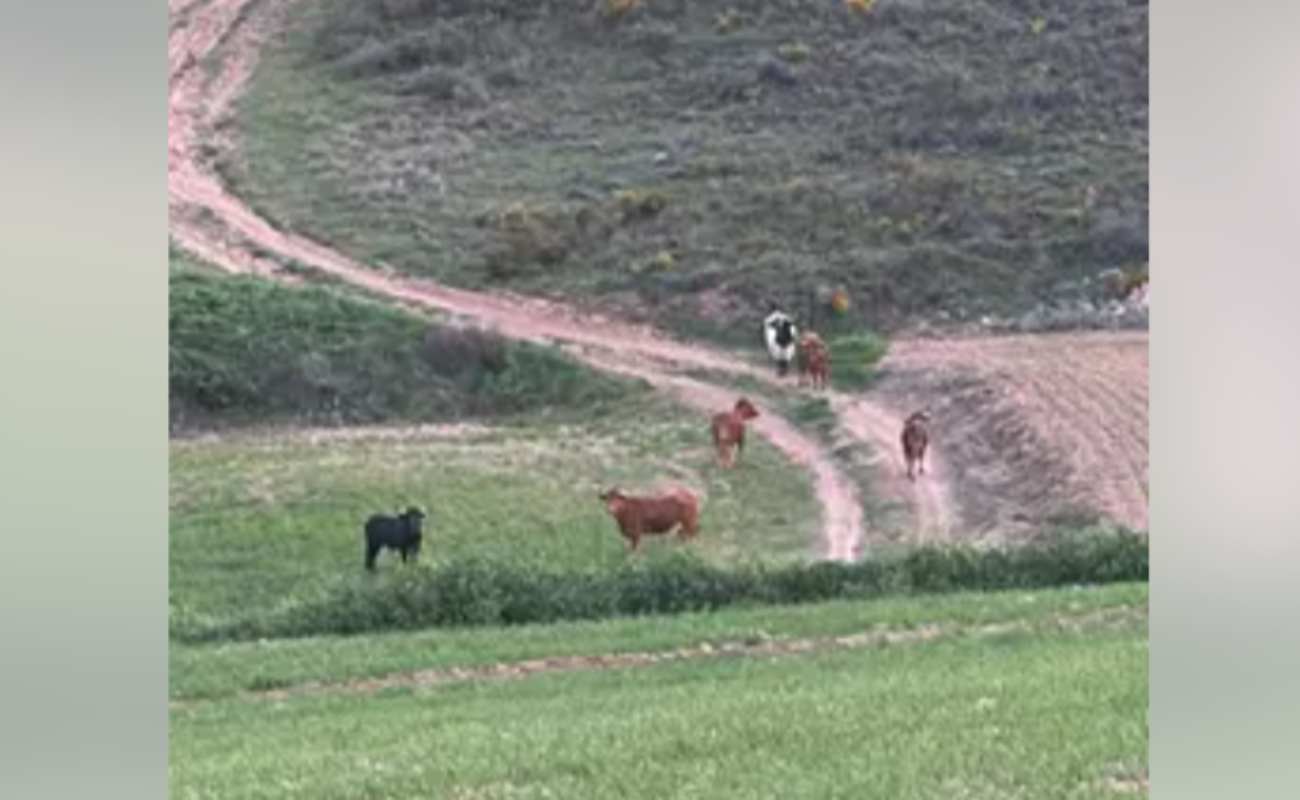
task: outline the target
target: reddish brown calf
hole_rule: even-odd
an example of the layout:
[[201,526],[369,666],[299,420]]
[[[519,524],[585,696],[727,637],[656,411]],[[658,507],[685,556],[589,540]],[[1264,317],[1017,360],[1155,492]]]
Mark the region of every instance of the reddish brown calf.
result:
[[799,385],[804,385],[806,380],[810,379],[813,389],[825,388],[829,382],[830,372],[830,364],[829,351],[823,340],[815,332],[807,331],[801,337],[799,343],[799,364],[800,370]]
[[925,412],[916,412],[907,418],[901,436],[902,447],[907,466],[907,474],[910,480],[915,480],[915,474],[914,467],[919,466],[919,474],[925,474],[924,461],[929,439],[928,430],[929,415]]
[[698,500],[688,489],[676,487],[659,496],[647,497],[630,496],[613,487],[599,495],[607,510],[617,521],[622,535],[628,542],[631,550],[637,550],[641,536],[671,533],[677,527],[679,538],[683,540],[697,536],[699,508]]
[[759,413],[749,400],[743,397],[736,401],[733,411],[716,413],[711,420],[711,431],[720,466],[727,468],[734,466],[736,458],[744,445],[746,421],[759,417]]

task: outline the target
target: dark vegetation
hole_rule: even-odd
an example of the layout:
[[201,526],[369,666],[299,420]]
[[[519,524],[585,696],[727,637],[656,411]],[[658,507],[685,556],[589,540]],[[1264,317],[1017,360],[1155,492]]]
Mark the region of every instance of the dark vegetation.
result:
[[180,267],[170,274],[169,368],[170,418],[173,431],[249,423],[300,422],[329,425],[397,421],[444,421],[470,416],[494,417],[552,409],[591,411],[645,389],[640,384],[595,374],[552,350],[508,341],[488,331],[448,327],[415,314],[324,287],[290,287],[255,278],[226,277]]
[[690,334],[745,339],[769,295],[801,314],[815,290],[848,289],[847,325],[886,330],[916,316],[940,321],[1022,311],[1109,267],[1140,272],[1147,259],[1147,3],[1141,0],[939,0],[927,3],[877,2],[864,14],[832,0],[532,0],[379,0],[312,0],[296,8],[289,36],[269,46],[241,114],[243,148],[221,168],[265,214],[368,260],[457,284],[596,297]]
[[261,610],[235,621],[172,621],[172,637],[188,642],[364,633],[374,631],[482,625],[506,625],[708,610],[738,604],[799,603],[841,598],[869,598],[892,594],[1021,589],[1148,580],[1149,547],[1144,535],[1097,531],[1056,534],[1027,545],[985,550],[964,546],[923,546],[904,555],[852,563],[824,562],[780,566],[718,567],[679,552],[660,560],[631,561],[614,570],[558,572],[532,568],[522,563],[475,560],[452,562],[433,569],[397,569],[379,579],[346,580],[317,600],[278,611]]

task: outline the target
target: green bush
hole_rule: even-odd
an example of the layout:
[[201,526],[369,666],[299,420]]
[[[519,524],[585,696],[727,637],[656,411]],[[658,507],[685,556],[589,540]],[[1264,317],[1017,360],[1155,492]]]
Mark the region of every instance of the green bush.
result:
[[835,338],[828,343],[831,354],[831,371],[832,380],[837,387],[850,390],[860,390],[867,387],[875,375],[875,367],[888,351],[888,341],[869,332]]
[[385,574],[355,576],[319,597],[278,612],[257,613],[234,624],[189,617],[172,619],[172,636],[187,641],[358,634],[383,630],[520,624],[703,611],[741,603],[794,604],[841,598],[868,598],[891,594],[1004,590],[1148,580],[1147,537],[1132,533],[1094,530],[1056,535],[1031,544],[1001,549],[978,549],[967,546],[925,546],[900,557],[856,563],[821,562],[773,567],[758,565],[736,568],[715,567],[683,552],[647,561],[635,559],[610,572],[552,572],[478,559],[454,562],[432,569],[399,569]]

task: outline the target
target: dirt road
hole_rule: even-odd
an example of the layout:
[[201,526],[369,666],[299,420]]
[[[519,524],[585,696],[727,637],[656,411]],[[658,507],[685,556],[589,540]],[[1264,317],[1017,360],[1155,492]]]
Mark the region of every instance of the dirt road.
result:
[[[1125,360],[1122,380],[1106,373],[1117,361],[1104,353],[1096,364],[1083,354],[1060,363],[1054,345],[1004,344],[997,340],[899,342],[885,365],[890,370],[879,394],[829,397],[844,433],[870,445],[879,464],[872,483],[913,508],[916,540],[941,540],[972,524],[982,529],[1034,520],[1059,499],[1051,490],[1027,500],[1016,481],[1027,466],[1030,476],[1059,478],[1068,498],[1091,502],[1128,523],[1145,519],[1145,336],[1140,370]],[[715,348],[673,340],[651,329],[578,312],[552,302],[509,295],[470,292],[395,275],[389,270],[362,265],[315,241],[276,229],[223,186],[211,165],[228,142],[221,126],[251,74],[261,38],[293,0],[171,0],[169,39],[169,204],[173,240],[200,258],[227,270],[275,275],[278,264],[262,255],[267,252],[306,264],[343,281],[394,300],[467,317],[514,339],[561,344],[591,366],[644,378],[702,412],[729,407],[735,391],[673,373],[697,368],[751,377],[773,387],[781,383],[774,375]],[[974,365],[979,386],[1018,394],[1010,402],[1026,413],[1017,423],[1026,426],[1040,450],[1063,453],[1046,469],[1032,458],[1007,459],[982,424],[957,425],[960,415],[939,418],[929,475],[913,484],[902,475],[897,440],[902,418],[915,404],[931,405],[942,388],[935,376],[962,374]],[[823,510],[824,556],[851,559],[866,540],[858,491],[821,444],[769,409],[755,424],[758,432],[811,474]],[[1002,458],[1009,478],[994,481],[985,475]],[[1111,413],[1134,424],[1111,425]],[[1131,437],[1141,432],[1140,455]],[[1126,382],[1140,379],[1140,392]],[[1142,492],[1133,492],[1140,473]]]
[[[578,315],[566,308],[537,300],[461,291],[429,283],[400,279],[361,265],[311,240],[278,231],[225,189],[210,167],[210,150],[220,143],[213,133],[251,73],[256,53],[258,26],[247,23],[259,13],[273,14],[286,3],[261,3],[254,9],[253,0],[211,0],[200,6],[173,0],[169,45],[171,80],[169,96],[169,195],[172,235],[179,245],[225,270],[271,274],[274,265],[256,255],[258,250],[279,253],[378,294],[476,319],[511,338],[537,342],[562,342],[584,346],[573,353],[593,366],[643,378],[703,412],[722,410],[734,403],[733,391],[670,373],[673,368],[703,368],[768,376],[720,352],[667,339],[649,329]],[[846,560],[863,541],[861,506],[856,489],[817,442],[769,410],[754,426],[757,432],[811,473],[823,510],[824,556]],[[219,48],[221,57],[214,70],[200,66]]]

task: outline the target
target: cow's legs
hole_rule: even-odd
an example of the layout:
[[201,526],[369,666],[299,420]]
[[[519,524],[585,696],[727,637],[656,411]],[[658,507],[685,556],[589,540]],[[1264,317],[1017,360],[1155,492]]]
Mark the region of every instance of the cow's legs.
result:
[[379,552],[380,547],[376,544],[367,543],[365,558],[365,568],[372,571],[375,567],[375,561]]

